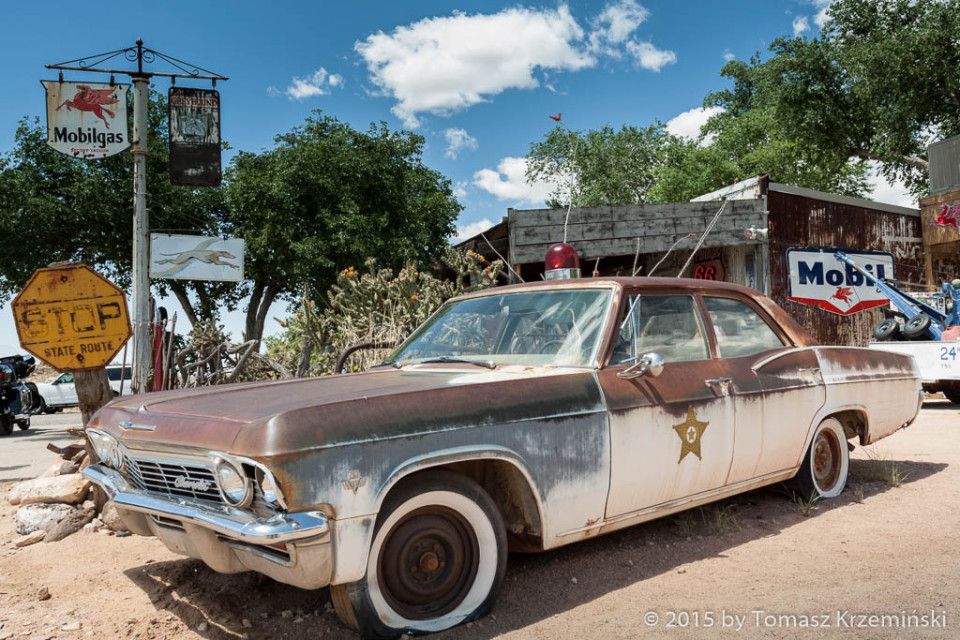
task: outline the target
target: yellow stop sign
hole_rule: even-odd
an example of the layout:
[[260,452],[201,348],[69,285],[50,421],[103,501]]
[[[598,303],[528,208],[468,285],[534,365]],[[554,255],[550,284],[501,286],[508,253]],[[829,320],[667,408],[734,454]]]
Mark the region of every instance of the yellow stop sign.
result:
[[114,358],[131,335],[131,326],[124,291],[84,264],[38,269],[11,304],[19,339],[24,349],[59,371],[81,371],[103,367]]

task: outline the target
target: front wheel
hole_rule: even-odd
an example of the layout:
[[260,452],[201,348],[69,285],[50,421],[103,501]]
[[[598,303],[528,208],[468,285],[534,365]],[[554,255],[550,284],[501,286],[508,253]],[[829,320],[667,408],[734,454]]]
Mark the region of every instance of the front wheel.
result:
[[794,478],[794,482],[802,498],[833,498],[839,496],[846,484],[849,466],[849,453],[846,437],[842,426],[835,418],[826,418],[818,427],[798,473]]
[[21,430],[29,430],[31,422],[29,418],[24,419],[16,422],[17,427]]
[[342,621],[368,638],[394,638],[406,632],[423,633],[440,631],[483,616],[491,609],[504,577],[507,555],[505,527],[498,508],[483,488],[468,478],[451,472],[439,471],[422,474],[401,485],[388,496],[378,517],[367,565],[366,576],[360,581],[330,587],[333,603]]

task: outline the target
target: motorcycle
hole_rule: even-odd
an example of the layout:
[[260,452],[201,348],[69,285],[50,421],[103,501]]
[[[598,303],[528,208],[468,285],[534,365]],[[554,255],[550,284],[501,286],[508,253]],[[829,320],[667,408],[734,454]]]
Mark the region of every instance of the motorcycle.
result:
[[22,430],[30,429],[30,416],[38,408],[39,398],[35,384],[23,381],[35,370],[36,362],[32,356],[15,355],[0,358],[0,436],[6,436],[11,434],[15,425]]

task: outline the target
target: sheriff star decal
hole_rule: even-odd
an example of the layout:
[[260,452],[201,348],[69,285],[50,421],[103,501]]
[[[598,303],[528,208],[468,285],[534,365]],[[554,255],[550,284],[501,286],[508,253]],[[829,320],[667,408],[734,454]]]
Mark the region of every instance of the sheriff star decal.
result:
[[683,423],[673,426],[673,428],[681,439],[681,450],[678,464],[690,453],[696,454],[697,458],[702,460],[701,451],[701,438],[709,423],[698,421],[692,408],[688,408],[686,419]]

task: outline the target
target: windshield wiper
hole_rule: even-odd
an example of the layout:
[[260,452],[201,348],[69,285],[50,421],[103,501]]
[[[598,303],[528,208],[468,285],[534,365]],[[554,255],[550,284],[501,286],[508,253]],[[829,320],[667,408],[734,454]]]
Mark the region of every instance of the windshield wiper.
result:
[[491,369],[495,369],[498,365],[491,360],[474,360],[450,356],[438,356],[440,357],[431,358],[418,361],[414,364],[441,363],[460,363],[476,365]]

